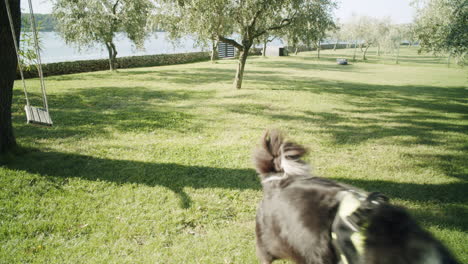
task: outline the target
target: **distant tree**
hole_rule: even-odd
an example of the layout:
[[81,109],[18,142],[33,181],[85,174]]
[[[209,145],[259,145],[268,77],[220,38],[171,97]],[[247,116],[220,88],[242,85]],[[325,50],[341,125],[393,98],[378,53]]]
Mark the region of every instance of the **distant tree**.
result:
[[[32,32],[33,28],[31,24],[30,13],[23,14],[22,12],[21,17],[21,30],[19,46],[19,57],[22,69],[28,70],[37,69],[38,61],[38,56],[37,52],[35,48],[35,38]],[[45,16],[34,14],[36,25],[36,31],[43,31],[42,22],[45,20],[39,21],[35,19],[39,16],[43,18]],[[37,38],[39,50],[40,51],[42,50],[42,46],[41,35],[38,33]],[[52,17],[50,14],[48,17]]]
[[98,43],[106,45],[109,56],[110,71],[116,69],[116,62],[117,52],[114,40],[116,32],[124,32],[130,40],[134,42],[137,47],[141,47],[149,32],[145,29],[150,11],[154,5],[148,0],[55,0],[53,7],[53,14],[57,21],[57,30],[67,43],[72,43],[76,45],[80,48],[94,45]]
[[377,56],[380,56],[381,51],[382,47],[386,45],[387,37],[389,32],[391,28],[391,21],[390,17],[385,17],[381,19],[376,20],[375,29],[376,38],[377,42],[376,41],[377,49]]
[[[355,47],[353,58],[354,61],[356,58],[356,54],[357,46],[361,47],[363,61],[367,59],[366,55],[369,48],[373,46],[377,46],[377,55],[380,56],[381,50],[382,48],[393,51],[394,41],[397,35],[393,32],[391,36],[389,34],[393,26],[389,17],[379,18],[381,19],[365,16],[361,16],[353,15],[349,21],[342,26],[342,35],[349,39],[354,43]],[[399,26],[398,31],[398,38],[401,38],[401,29]]]
[[[55,30],[56,23],[54,18],[52,14],[34,14],[35,19],[36,23],[38,26],[38,31],[50,32]],[[28,13],[23,13],[22,16],[22,31],[30,31],[30,14]]]
[[318,59],[320,56],[320,49],[321,45],[320,43],[326,36],[328,31],[336,28],[332,13],[336,6],[334,2],[312,1],[311,2],[303,6],[301,11],[290,26],[283,29],[283,35],[292,40],[295,45],[300,44],[310,47],[312,45],[316,46]]
[[399,62],[399,53],[402,40],[403,40],[402,27],[401,25],[391,25],[389,29],[389,30],[385,36],[383,43],[383,46],[386,51],[395,55],[395,61],[397,65]]
[[317,52],[317,58],[319,58],[320,60],[321,43],[328,35],[329,31],[335,29],[336,27],[333,20],[331,19],[322,18],[317,20],[313,28],[315,31],[315,38],[312,39],[315,46],[316,46]]
[[335,25],[336,26],[328,30],[327,34],[334,42],[333,52],[334,51],[335,51],[340,41],[344,38],[342,29],[343,27],[343,26],[338,20],[334,22]]
[[233,32],[233,25],[226,22],[228,17],[225,13],[224,0],[202,0],[187,2],[182,0],[178,1],[160,0],[157,4],[156,12],[152,17],[152,27],[165,30],[168,34],[169,39],[173,41],[177,41],[182,37],[189,35],[194,36],[197,46],[207,46],[211,45],[211,60],[213,61],[217,58],[218,35],[227,35]]
[[347,43],[346,49],[347,48],[351,47],[352,43],[354,43],[354,39],[353,32],[351,25],[352,24],[348,22],[346,23],[342,23],[339,28],[339,33],[340,37]]
[[[7,13],[5,1],[0,1],[0,56],[1,60],[0,67],[0,155],[15,149],[16,141],[13,131],[12,120],[12,109],[13,87],[14,81],[16,77],[17,63],[17,58],[14,46],[13,37],[10,29],[10,25]],[[16,34],[15,39],[19,43],[21,28],[21,19],[20,0],[8,0],[9,5],[11,12],[14,28]]]
[[[203,0],[193,1],[175,0],[171,1],[165,0],[160,0],[159,4],[164,6],[171,4],[179,9],[175,14],[179,15],[186,25],[193,26],[196,33],[208,33],[215,34],[215,39],[232,45],[238,50],[239,60],[234,85],[237,89],[241,88],[245,66],[249,52],[255,41],[268,32],[274,32],[290,25],[312,4],[318,8],[325,11],[332,2],[332,0],[245,0],[241,1],[229,0]],[[165,10],[174,10],[174,8],[169,8],[162,11],[168,13]]]
[[362,22],[362,21],[358,15],[353,14],[349,21],[347,22],[346,27],[348,38],[353,41],[354,46],[353,61],[357,60],[356,59],[356,53],[358,45],[359,43],[359,46],[362,42],[361,38],[364,33]]
[[406,24],[403,24],[401,28],[402,32],[402,39],[408,42],[408,46],[411,47],[418,39],[418,35],[416,27],[414,23],[410,23]]
[[266,51],[268,43],[273,41],[277,38],[279,37],[272,35],[271,35],[267,33],[259,37],[259,41],[262,45],[262,56],[265,57],[266,55]]
[[416,21],[416,32],[418,32],[418,37],[421,51],[431,52],[435,54],[445,53],[454,56],[459,63],[463,65],[465,57],[468,52],[468,1],[464,0],[427,0],[425,1],[418,1],[421,5],[417,12]]
[[366,16],[360,16],[355,19],[353,27],[354,37],[359,41],[359,45],[363,54],[362,57],[363,60],[366,60],[366,55],[368,48],[376,42],[375,24],[375,20],[373,18]]
[[[37,69],[38,61],[38,55],[36,51],[34,41],[35,41],[32,32],[21,32],[21,34],[19,46],[19,54],[21,66],[23,69],[28,70]],[[39,48],[40,52],[42,44],[39,34],[37,39]]]
[[284,39],[287,43],[288,47],[290,47],[294,50],[294,54],[297,55],[299,51],[298,47],[302,44],[300,38],[299,39],[300,34],[297,32],[294,31],[299,29],[298,28],[294,28],[289,30],[284,30],[279,33],[282,39]]

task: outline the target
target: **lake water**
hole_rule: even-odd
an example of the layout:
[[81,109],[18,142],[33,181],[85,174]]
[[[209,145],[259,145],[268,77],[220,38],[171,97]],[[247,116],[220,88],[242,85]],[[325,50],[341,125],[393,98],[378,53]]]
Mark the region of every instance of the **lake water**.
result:
[[[167,33],[163,32],[157,32],[148,37],[144,44],[144,49],[140,50],[136,49],[135,45],[122,33],[118,33],[114,40],[119,57],[145,55],[182,53],[204,51],[210,50],[208,48],[196,47],[193,37],[185,37],[179,40],[175,43],[167,39]],[[39,37],[41,45],[41,59],[43,63],[97,59],[108,59],[108,54],[107,50],[103,44],[96,44],[90,48],[83,48],[80,50],[76,47],[72,45],[67,45],[63,39],[55,32],[39,32]],[[276,39],[267,45],[275,46],[282,45],[281,40]]]
[[[41,59],[43,63],[97,59],[108,59],[108,52],[104,45],[98,44],[90,48],[83,48],[81,51],[72,45],[67,45],[63,39],[55,32],[39,32],[39,37],[41,45]],[[166,33],[162,32],[157,32],[150,36],[145,42],[143,50],[137,50],[130,40],[122,33],[118,33],[115,39],[116,48],[118,53],[118,57],[157,54],[167,54],[203,51],[201,47],[196,47],[193,39],[189,37],[182,38],[176,44],[166,39]]]
[[[189,37],[185,37],[179,40],[175,43],[167,39],[165,32],[157,32],[148,37],[142,50],[137,50],[130,40],[122,33],[118,33],[115,39],[116,48],[118,53],[118,57],[160,54],[168,54],[194,52],[208,50],[208,48],[197,47],[193,38]],[[96,44],[90,48],[84,48],[80,50],[76,47],[72,45],[67,45],[63,39],[55,32],[39,32],[39,37],[41,45],[41,59],[43,63],[97,59],[108,59],[108,54],[107,50],[103,44]],[[268,45],[282,45],[281,40],[276,39]]]

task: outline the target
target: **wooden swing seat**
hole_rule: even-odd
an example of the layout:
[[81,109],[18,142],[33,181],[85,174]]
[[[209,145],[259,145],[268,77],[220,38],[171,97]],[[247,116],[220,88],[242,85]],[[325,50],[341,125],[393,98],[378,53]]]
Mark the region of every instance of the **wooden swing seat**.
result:
[[40,108],[26,105],[25,108],[26,115],[27,119],[27,123],[34,124],[49,126],[53,126],[53,123],[50,116],[48,111],[44,108]]

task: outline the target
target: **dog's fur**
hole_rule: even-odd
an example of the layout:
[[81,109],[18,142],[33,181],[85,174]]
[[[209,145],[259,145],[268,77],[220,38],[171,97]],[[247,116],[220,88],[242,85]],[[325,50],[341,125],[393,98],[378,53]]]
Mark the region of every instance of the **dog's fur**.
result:
[[[297,263],[330,264],[340,263],[340,258],[336,253],[332,244],[331,229],[340,201],[340,192],[349,190],[362,191],[350,186],[322,178],[311,176],[309,166],[300,159],[306,153],[306,149],[300,145],[284,140],[283,136],[277,131],[271,131],[266,133],[262,139],[261,147],[257,149],[254,155],[254,162],[262,183],[264,195],[257,212],[256,223],[257,255],[261,263],[268,264],[277,259],[289,259]],[[457,263],[447,249],[414,221],[405,210],[388,203],[384,203],[371,212],[368,220],[369,226],[365,229],[364,258],[366,264],[405,264],[442,263],[453,264]]]

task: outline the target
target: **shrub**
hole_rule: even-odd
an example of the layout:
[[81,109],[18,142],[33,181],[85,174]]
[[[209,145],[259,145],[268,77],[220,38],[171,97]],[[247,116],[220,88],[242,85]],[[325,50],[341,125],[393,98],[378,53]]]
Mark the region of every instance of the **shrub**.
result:
[[[189,63],[209,60],[209,52],[194,52],[192,53],[168,54],[150,55],[125,57],[117,58],[117,68],[124,68],[145,67]],[[86,72],[106,70],[109,69],[109,63],[107,59],[99,59],[97,60],[86,60],[62,62],[43,64],[42,67],[44,76],[49,76],[66,74]],[[38,77],[38,73],[35,67],[30,67],[32,68],[24,72],[25,78],[33,78]],[[21,78],[19,72],[17,72],[17,79]]]

